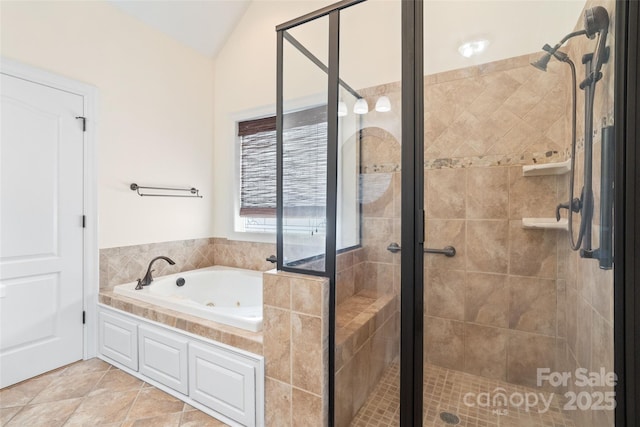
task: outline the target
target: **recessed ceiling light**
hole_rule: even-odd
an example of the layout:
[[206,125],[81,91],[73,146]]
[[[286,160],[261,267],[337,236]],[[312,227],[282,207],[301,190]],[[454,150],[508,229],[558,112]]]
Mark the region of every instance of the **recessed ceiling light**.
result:
[[475,40],[463,43],[458,48],[459,53],[463,56],[467,58],[477,55],[481,53],[486,49],[489,44],[489,41],[485,39]]

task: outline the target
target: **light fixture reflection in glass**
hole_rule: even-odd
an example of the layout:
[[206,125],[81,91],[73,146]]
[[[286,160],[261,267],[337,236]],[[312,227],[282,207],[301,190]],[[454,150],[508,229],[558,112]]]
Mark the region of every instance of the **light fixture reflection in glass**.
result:
[[345,102],[343,101],[339,101],[338,108],[338,115],[339,117],[343,117],[347,115],[348,113],[347,106]]
[[381,96],[377,101],[375,106],[375,110],[378,112],[387,112],[391,111],[391,106],[390,99],[386,96]]
[[355,114],[364,114],[368,113],[369,109],[367,101],[363,98],[359,98],[356,102],[354,106],[354,110],[353,110]]
[[463,56],[467,58],[477,55],[481,53],[486,49],[489,44],[489,41],[485,39],[475,40],[463,43],[458,48],[459,53]]

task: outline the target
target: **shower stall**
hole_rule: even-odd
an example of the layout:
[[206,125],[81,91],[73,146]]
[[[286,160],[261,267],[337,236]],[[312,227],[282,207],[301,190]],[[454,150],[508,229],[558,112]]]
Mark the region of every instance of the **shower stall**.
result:
[[[278,270],[329,278],[328,371],[328,409],[333,426],[459,425],[464,426],[614,426],[615,399],[614,362],[614,194],[616,2],[608,0],[580,2],[464,2],[464,8],[451,7],[451,2],[369,1],[344,1],[278,26],[277,113],[278,143]],[[533,21],[545,18],[549,31],[512,31]],[[553,47],[545,45],[542,59],[538,50],[546,41],[563,39]],[[577,70],[585,75],[581,85],[571,73]]]

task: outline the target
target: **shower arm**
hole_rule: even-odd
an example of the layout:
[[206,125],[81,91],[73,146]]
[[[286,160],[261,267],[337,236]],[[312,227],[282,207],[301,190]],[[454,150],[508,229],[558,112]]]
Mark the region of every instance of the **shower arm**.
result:
[[543,49],[551,55],[556,56],[556,51],[568,40],[574,37],[587,34],[586,30],[582,29],[584,30],[579,30],[568,34],[562,39],[553,47],[552,48],[548,45],[546,45]]

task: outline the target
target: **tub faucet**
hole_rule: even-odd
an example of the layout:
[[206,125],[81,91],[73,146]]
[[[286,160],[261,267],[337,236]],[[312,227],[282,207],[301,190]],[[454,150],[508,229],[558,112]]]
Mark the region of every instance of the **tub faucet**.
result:
[[138,281],[137,285],[135,289],[138,290],[142,289],[143,286],[147,286],[153,281],[152,272],[152,266],[156,260],[163,259],[171,265],[175,265],[175,262],[169,258],[165,256],[159,256],[153,259],[152,259],[149,265],[145,275],[143,279],[137,279]]

